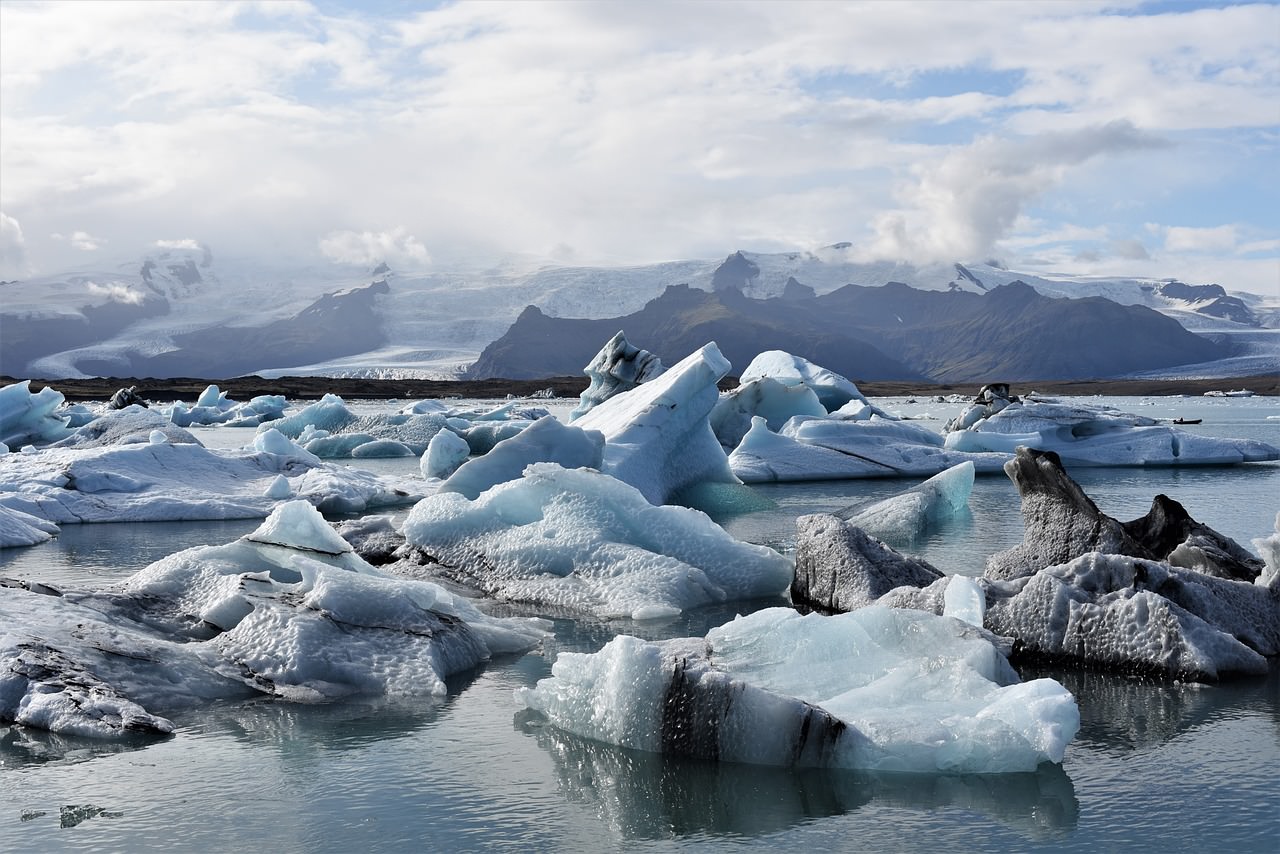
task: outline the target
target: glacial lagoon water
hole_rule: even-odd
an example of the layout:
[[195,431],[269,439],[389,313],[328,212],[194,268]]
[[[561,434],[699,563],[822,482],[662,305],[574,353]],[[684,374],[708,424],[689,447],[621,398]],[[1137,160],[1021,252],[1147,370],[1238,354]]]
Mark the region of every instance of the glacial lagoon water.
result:
[[[595,651],[620,632],[655,638],[698,635],[740,613],[779,602],[766,601],[702,609],[664,623],[555,621],[555,636],[539,650],[452,679],[445,699],[404,704],[362,701],[311,707],[267,701],[218,705],[178,717],[173,737],[100,743],[0,725],[0,851],[673,851],[802,849],[863,851],[1275,851],[1280,828],[1275,799],[1280,776],[1280,666],[1265,677],[1202,687],[1060,670],[1022,671],[1057,678],[1078,697],[1083,726],[1062,764],[1027,774],[979,776],[895,775],[786,770],[670,759],[584,741],[550,728],[512,703],[512,691],[546,676],[560,651]],[[1243,543],[1271,532],[1280,503],[1280,462],[1246,466],[1185,469],[1080,469],[1071,472],[1104,512],[1125,520],[1141,515],[1160,491],[1183,503],[1193,516]],[[0,551],[0,574],[78,586],[107,585],[180,548],[232,540],[258,524],[238,522],[66,526],[50,545]],[[951,572],[979,574],[985,557],[1022,539],[1017,493],[1004,476],[979,477],[967,512],[903,548]],[[774,508],[719,520],[737,537],[787,550],[794,546],[794,517],[894,494],[912,481],[876,480],[757,487]],[[1202,418],[1190,431],[1280,441],[1280,408],[1274,398],[1089,398],[1156,418]],[[961,405],[887,398],[876,402],[936,427]],[[241,446],[252,432],[215,429],[200,434],[212,446]],[[359,461],[365,467],[416,467],[416,460]]]

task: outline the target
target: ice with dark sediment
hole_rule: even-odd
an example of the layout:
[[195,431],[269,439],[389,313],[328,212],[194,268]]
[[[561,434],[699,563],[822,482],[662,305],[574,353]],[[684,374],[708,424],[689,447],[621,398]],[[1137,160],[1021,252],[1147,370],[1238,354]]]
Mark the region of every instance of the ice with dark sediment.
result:
[[[1015,655],[1188,680],[1211,681],[1227,676],[1265,673],[1268,656],[1280,655],[1280,583],[1274,567],[1280,534],[1256,541],[1264,560],[1258,560],[1228,539],[1190,518],[1178,504],[1160,495],[1147,517],[1124,524],[1103,514],[1065,472],[1055,454],[1022,449],[1006,469],[1022,494],[1026,529],[1023,543],[989,559],[986,575],[977,581],[985,597],[984,627],[1014,640]],[[832,516],[800,519],[795,599],[828,610],[877,604],[942,612],[949,581],[926,570],[903,573],[904,558],[885,546],[873,550]]]
[[583,370],[589,380],[588,388],[581,392],[579,401],[570,414],[570,420],[575,420],[609,398],[633,388],[660,375],[665,369],[661,361],[655,354],[630,344],[621,329],[602,348]]
[[544,621],[494,618],[432,583],[388,577],[361,560],[308,503],[282,504],[255,532],[229,544],[191,548],[157,561],[116,588],[98,592],[63,590],[5,580],[0,601],[0,719],[62,733],[109,738],[129,732],[168,733],[175,728],[168,716],[216,700],[267,696],[310,703],[357,695],[441,696],[446,676],[478,666],[492,655],[525,651],[545,637]]
[[1021,682],[987,632],[958,619],[908,610],[873,607],[831,617],[772,607],[734,620],[702,637],[649,643],[623,634],[595,654],[560,653],[549,678],[515,692],[517,702],[544,715],[552,725],[585,737],[635,749],[697,758],[767,765],[834,767],[929,773],[991,773],[1031,771],[1044,762],[1060,762],[1080,723],[1074,697],[1052,679]]

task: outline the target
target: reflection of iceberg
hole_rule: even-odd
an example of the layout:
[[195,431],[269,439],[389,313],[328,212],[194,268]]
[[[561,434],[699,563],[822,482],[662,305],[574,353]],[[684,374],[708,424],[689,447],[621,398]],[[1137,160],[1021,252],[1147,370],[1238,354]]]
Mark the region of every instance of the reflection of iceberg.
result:
[[832,617],[804,616],[785,608],[764,609],[713,630],[705,637],[649,643],[621,635],[596,654],[563,653],[552,668],[553,676],[515,694],[518,703],[545,714],[554,725],[596,740],[642,750],[763,765],[818,766],[916,772],[984,773],[1034,770],[1041,762],[1059,762],[1080,723],[1075,701],[1059,684],[1046,679],[1022,683],[986,633],[956,619],[906,610],[872,607]]
[[[977,812],[1032,838],[1054,837],[1077,826],[1079,807],[1072,782],[1059,765],[1045,763],[1032,772],[991,775],[905,775],[817,768],[778,768],[705,761],[632,750],[591,741],[542,723],[533,713],[517,712],[517,728],[535,738],[554,760],[558,787],[569,802],[591,805],[603,823],[618,839],[635,840],[692,837],[707,834],[752,837],[788,829],[814,818],[825,818],[876,806],[923,811],[952,807]],[[860,839],[860,847],[873,850],[876,846]]]

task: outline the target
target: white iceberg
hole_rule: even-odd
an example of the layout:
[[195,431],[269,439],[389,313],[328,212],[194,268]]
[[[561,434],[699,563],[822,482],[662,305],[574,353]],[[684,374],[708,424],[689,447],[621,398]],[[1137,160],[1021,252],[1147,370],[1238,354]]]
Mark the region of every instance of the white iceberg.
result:
[[66,419],[55,411],[64,403],[64,396],[48,385],[36,393],[30,392],[30,380],[24,380],[0,388],[0,445],[15,449],[28,444],[45,444],[63,439],[71,433]]
[[538,420],[516,435],[499,442],[488,454],[466,461],[440,485],[440,492],[457,492],[472,500],[493,486],[520,478],[527,465],[540,462],[554,462],[565,468],[601,468],[605,438],[598,432],[562,424],[551,415]]
[[852,401],[870,404],[851,380],[805,359],[780,350],[773,350],[759,353],[740,374],[740,381],[743,385],[758,379],[768,378],[790,387],[803,386],[812,390],[827,412],[834,412]]
[[824,416],[828,413],[812,389],[802,384],[788,386],[766,376],[744,383],[722,395],[708,418],[711,426],[722,446],[730,450],[737,446],[750,428],[754,417],[758,416],[764,419],[769,430],[778,431],[793,416]]
[[403,526],[404,538],[444,565],[437,568],[443,576],[501,600],[526,603],[559,612],[613,618],[647,619],[672,616],[690,608],[721,601],[781,595],[793,576],[790,561],[771,549],[737,541],[700,511],[682,507],[652,505],[634,487],[592,469],[565,469],[551,462],[529,465],[522,478],[493,487],[473,501],[457,493],[438,493],[415,504]]
[[450,430],[441,430],[430,441],[427,449],[420,461],[420,470],[423,477],[441,479],[449,477],[471,454],[467,441]]
[[865,505],[847,508],[835,515],[877,537],[898,541],[911,541],[927,531],[935,523],[950,518],[966,509],[975,479],[975,467],[971,461],[964,461],[932,477],[915,487],[893,496]]
[[998,472],[1011,455],[1006,453],[970,453],[943,448],[942,436],[917,425],[873,416],[867,420],[797,417],[788,421],[779,433],[771,432],[763,418],[753,419],[752,427],[728,458],[732,472],[745,483],[780,482],[906,476],[930,476],[967,461],[973,464],[977,472]]
[[908,772],[989,773],[1032,771],[1042,762],[1059,762],[1079,727],[1079,711],[1071,694],[1051,679],[1022,683],[985,632],[956,619],[909,611],[873,607],[829,618],[778,607],[759,611],[713,630],[706,637],[651,643],[620,635],[596,654],[562,653],[553,666],[552,677],[515,693],[517,702],[546,716],[553,725],[585,737],[640,750],[763,765],[826,766]]
[[1020,400],[987,394],[949,425],[944,445],[951,451],[1012,453],[1020,446],[1057,453],[1065,464],[1081,466],[1199,465],[1232,464],[1280,459],[1280,448],[1257,440],[1214,438],[1186,432],[1145,417],[1098,406],[1034,399]]
[[0,504],[0,548],[28,546],[48,541],[58,533],[58,527],[47,520]]
[[260,426],[259,431],[273,429],[296,441],[308,451],[322,458],[417,456],[424,453],[431,439],[440,431],[448,427],[446,414],[437,411],[411,412],[357,416],[338,395],[326,394],[323,398],[296,413]]
[[194,425],[221,425],[241,427],[255,427],[267,422],[282,418],[287,405],[284,395],[259,395],[246,402],[237,403],[228,399],[227,394],[216,385],[211,384],[201,393],[193,406],[189,407],[180,401],[160,410],[173,423],[183,427]]
[[701,348],[656,378],[599,404],[574,422],[575,427],[602,432],[606,441],[603,471],[637,488],[652,504],[667,504],[681,489],[704,482],[738,483],[707,419],[719,398],[717,382],[731,367],[713,342]]
[[378,507],[408,504],[422,496],[422,483],[415,478],[395,478],[323,463],[274,432],[257,436],[263,450],[210,450],[195,441],[150,443],[141,432],[126,434],[144,440],[100,447],[87,438],[85,447],[51,447],[28,454],[9,455],[0,473],[0,504],[60,524],[90,522],[198,520],[266,517],[282,492],[276,477],[286,476],[292,495],[307,500],[326,513],[355,513]]
[[257,531],[231,544],[191,548],[150,565],[116,590],[103,593],[39,590],[19,585],[0,590],[0,719],[65,733],[107,737],[128,731],[169,732],[175,727],[165,716],[214,700],[266,696],[310,702],[360,695],[443,696],[445,676],[480,665],[492,655],[526,651],[545,636],[545,624],[538,620],[490,618],[433,583],[386,577],[362,561],[309,504],[295,501],[281,506]]

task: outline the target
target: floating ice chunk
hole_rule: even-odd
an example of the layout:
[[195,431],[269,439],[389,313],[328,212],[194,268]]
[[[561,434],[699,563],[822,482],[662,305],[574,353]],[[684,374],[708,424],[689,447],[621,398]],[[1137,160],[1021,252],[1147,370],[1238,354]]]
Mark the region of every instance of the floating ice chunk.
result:
[[552,724],[583,736],[641,750],[756,764],[841,767],[914,772],[991,773],[1032,770],[1041,762],[1060,762],[1080,723],[1074,698],[1058,683],[1045,679],[1022,683],[983,632],[955,619],[902,610],[872,608],[832,618],[777,607],[738,618],[700,638],[651,643],[621,635],[596,654],[561,653],[550,678],[516,692],[517,703],[545,714]]
[[931,526],[966,509],[975,479],[975,467],[971,461],[964,461],[930,478],[914,488],[868,505],[849,508],[834,514],[878,537],[898,541],[910,541],[925,533]]
[[665,369],[658,357],[648,351],[632,346],[627,340],[623,331],[619,331],[602,348],[585,368],[584,372],[590,381],[589,386],[580,395],[580,401],[570,414],[570,420],[575,420],[600,403],[620,393],[627,391],[661,374]]
[[427,399],[405,405],[400,411],[403,414],[448,414],[452,408],[441,400]]
[[786,385],[768,377],[761,377],[742,384],[721,396],[708,419],[721,445],[729,449],[735,448],[750,428],[754,416],[764,417],[769,430],[778,431],[793,415],[825,416],[826,412],[814,391],[804,384]]
[[295,458],[311,466],[321,465],[321,461],[318,457],[289,440],[285,435],[273,428],[269,428],[264,432],[257,433],[253,441],[253,447],[257,451],[285,457]]
[[731,367],[713,342],[696,351],[658,377],[603,402],[575,421],[576,427],[600,431],[605,437],[604,471],[637,488],[652,503],[663,504],[684,487],[704,481],[738,483],[707,420],[719,397],[716,383]]
[[466,461],[440,487],[440,492],[457,492],[473,500],[492,486],[519,478],[529,463],[553,462],[565,468],[601,468],[605,439],[599,432],[563,425],[549,414],[514,436],[499,443],[486,455]]
[[450,430],[441,430],[429,442],[427,450],[423,455],[420,462],[421,473],[426,478],[447,478],[470,456],[470,447],[466,440]]
[[196,407],[217,407],[222,403],[226,401],[226,393],[221,391],[216,384],[209,384],[196,400]]
[[926,587],[946,577],[927,561],[902,555],[859,528],[831,514],[814,514],[797,518],[797,547],[795,559],[795,575],[791,590],[793,602],[831,612],[851,611],[870,605],[892,590],[906,585],[913,588]]
[[284,397],[280,395],[259,395],[244,403],[239,403],[229,400],[226,392],[221,391],[217,385],[210,385],[202,392],[193,406],[189,408],[179,401],[161,411],[173,423],[184,427],[194,425],[258,426],[263,423],[281,418],[287,405]]
[[149,441],[154,444],[164,443],[168,441],[168,437],[162,430],[153,430],[149,435]]
[[27,546],[47,541],[57,534],[58,527],[44,519],[24,512],[0,505],[0,548]]
[[740,382],[745,384],[757,379],[769,378],[788,386],[803,385],[813,390],[827,412],[834,411],[853,401],[868,403],[855,384],[842,376],[784,351],[773,350],[763,352],[756,356],[740,375]]
[[291,415],[282,418],[272,423],[271,428],[291,438],[298,438],[307,427],[327,430],[331,432],[338,432],[356,420],[357,416],[347,407],[341,397],[331,394],[326,394],[318,401]]
[[120,410],[109,410],[86,425],[77,429],[69,436],[55,443],[52,447],[87,449],[133,444],[150,443],[154,434],[158,432],[164,435],[167,442],[178,444],[201,444],[190,432],[169,422],[161,413],[138,405],[132,405]]
[[978,403],[947,426],[946,447],[951,450],[1012,452],[1019,446],[1056,452],[1067,465],[1107,466],[1232,464],[1280,459],[1280,449],[1261,441],[1245,439],[1220,439],[1181,431],[1145,417],[1102,407],[1037,400],[1012,401],[997,396],[991,403]]
[[287,478],[283,475],[277,475],[263,493],[264,497],[275,500],[280,500],[292,497],[293,491]]
[[0,606],[0,719],[82,735],[111,736],[134,730],[168,733],[174,726],[162,716],[216,700],[265,695],[303,701],[329,700],[353,694],[444,695],[447,675],[478,666],[493,654],[525,651],[545,637],[545,621],[492,618],[430,582],[386,578],[360,559],[305,502],[282,505],[255,533],[228,545],[191,548],[150,565],[112,593],[38,591],[28,585],[8,586]]
[[729,456],[729,463],[733,473],[746,483],[803,481],[895,476],[930,476],[966,461],[972,462],[978,472],[997,471],[1010,456],[1006,454],[955,452],[941,448],[941,437],[919,426],[875,417],[867,421],[840,421],[832,419],[794,418],[787,422],[780,435],[769,431],[763,419],[754,419],[751,429]]
[[516,436],[530,425],[532,421],[487,421],[474,424],[456,418],[450,420],[450,427],[459,431],[468,444],[472,454],[480,455],[488,453],[500,442]]
[[351,454],[352,458],[388,458],[416,456],[415,452],[406,445],[396,440],[383,438],[370,440],[358,445],[352,449]]
[[36,393],[30,392],[30,380],[24,380],[0,388],[0,442],[12,448],[30,443],[46,444],[65,438],[70,432],[65,419],[55,412],[64,402],[64,396],[48,385]]
[[696,606],[733,599],[772,596],[785,592],[792,574],[790,561],[769,548],[738,542],[700,511],[679,507],[650,505],[635,488],[592,469],[565,469],[551,462],[529,465],[521,479],[497,485],[472,501],[457,493],[437,493],[415,504],[402,528],[407,540],[440,561],[442,575],[499,599],[603,617],[650,618],[673,615]]
[[1254,582],[1260,586],[1267,587],[1280,590],[1280,512],[1276,516],[1275,531],[1269,537],[1252,539],[1252,544],[1261,556],[1266,567]]
[[943,615],[955,617],[979,628],[984,626],[986,607],[986,593],[976,579],[960,575],[949,576],[944,596],[944,604]]
[[[1232,674],[1265,674],[1268,660],[1236,637],[1231,628],[1275,655],[1280,649],[1280,611],[1265,588],[1196,574],[1128,556],[1092,553],[1013,581],[988,583],[986,625],[991,631],[1016,638],[1020,655],[1055,660],[1076,660],[1129,672],[1148,673],[1189,680],[1210,681]],[[1207,621],[1176,600],[1211,611]]]
[[48,448],[32,454],[8,458],[0,474],[0,503],[59,524],[82,522],[224,519],[265,517],[277,501],[264,495],[278,474],[288,477],[296,497],[304,498],[326,512],[345,513],[365,512],[371,508],[410,503],[422,495],[420,479],[398,478],[310,461],[307,454],[236,451],[211,451],[200,445],[168,442],[163,444],[126,444],[108,447]]

